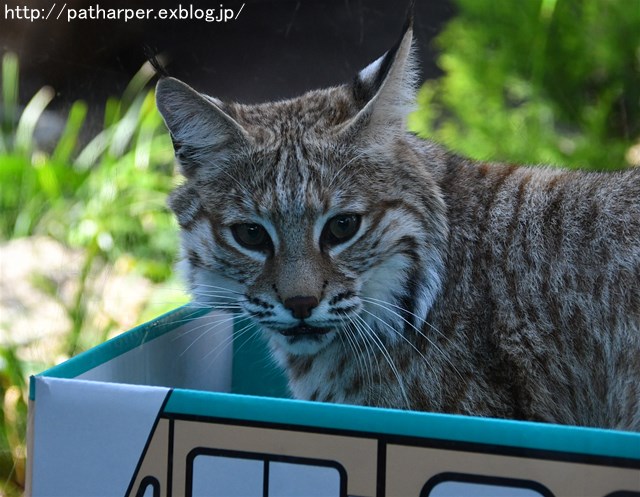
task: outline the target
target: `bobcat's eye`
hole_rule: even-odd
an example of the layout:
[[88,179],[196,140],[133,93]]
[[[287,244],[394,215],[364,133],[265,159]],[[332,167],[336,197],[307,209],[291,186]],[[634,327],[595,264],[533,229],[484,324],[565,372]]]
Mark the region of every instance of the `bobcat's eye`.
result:
[[321,236],[321,244],[332,246],[346,242],[354,236],[358,230],[361,220],[361,216],[356,214],[342,214],[332,218],[326,223]]
[[230,226],[232,233],[237,243],[246,248],[252,250],[268,250],[271,246],[271,241],[269,236],[265,229],[261,225],[253,223],[242,223]]

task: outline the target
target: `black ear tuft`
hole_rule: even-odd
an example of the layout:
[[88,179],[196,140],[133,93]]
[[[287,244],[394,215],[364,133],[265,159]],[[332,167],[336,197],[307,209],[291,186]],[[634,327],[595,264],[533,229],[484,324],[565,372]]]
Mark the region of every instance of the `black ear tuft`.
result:
[[402,30],[403,36],[408,29],[413,29],[415,9],[415,0],[410,0],[409,4],[408,4],[406,13],[405,18],[405,23]]
[[156,49],[152,49],[150,45],[145,44],[143,47],[144,54],[146,58],[151,65],[159,76],[161,78],[165,78],[170,76],[167,70],[159,59],[159,55]]
[[351,87],[352,96],[358,112],[341,127],[341,134],[351,140],[355,135],[365,141],[369,141],[377,146],[381,144],[380,137],[386,137],[390,140],[402,133],[406,132],[406,118],[415,107],[418,76],[413,54],[413,14],[414,2],[410,1],[409,7],[405,24],[400,38],[393,48],[359,72]]
[[408,31],[413,29],[415,0],[410,0],[408,6],[404,25],[400,36],[394,46],[381,57],[356,76],[352,86],[353,97],[358,106],[363,107],[378,92],[389,73],[390,70],[405,37]]

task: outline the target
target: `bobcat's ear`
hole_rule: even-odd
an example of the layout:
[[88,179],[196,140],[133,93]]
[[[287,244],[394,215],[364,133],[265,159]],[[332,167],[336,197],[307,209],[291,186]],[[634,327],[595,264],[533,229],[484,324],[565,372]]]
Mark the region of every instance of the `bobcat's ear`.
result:
[[186,176],[192,175],[197,167],[203,164],[223,160],[248,141],[248,134],[233,118],[223,111],[219,102],[199,93],[181,81],[170,77],[159,80],[156,89],[156,104],[171,135],[176,156],[181,165]]
[[345,124],[342,132],[351,134],[355,133],[373,137],[379,142],[381,134],[388,136],[390,132],[399,132],[404,131],[406,116],[412,111],[415,104],[416,92],[417,71],[414,65],[412,50],[413,26],[413,2],[411,2],[407,19],[400,39],[394,47],[378,59],[359,72],[354,81],[351,88],[354,100],[361,110],[350,120]]

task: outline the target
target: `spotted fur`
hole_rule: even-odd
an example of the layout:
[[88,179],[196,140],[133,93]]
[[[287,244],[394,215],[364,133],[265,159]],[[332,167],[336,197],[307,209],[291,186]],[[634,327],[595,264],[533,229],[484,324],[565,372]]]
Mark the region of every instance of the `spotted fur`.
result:
[[[405,132],[405,118],[414,98],[415,73],[411,55],[412,29],[408,26],[399,45],[359,73],[352,84],[311,92],[295,99],[259,105],[228,104],[201,94],[173,78],[159,81],[156,100],[171,134],[186,181],[173,192],[169,201],[181,227],[183,267],[195,300],[203,304],[235,309],[259,324],[278,362],[286,369],[294,396],[305,399],[640,430],[640,169],[608,174],[480,163],[462,158]],[[344,242],[329,247],[321,241],[329,221],[342,213],[361,216],[356,234]],[[262,227],[269,239],[261,250],[244,247],[233,235],[233,227],[244,223]],[[287,303],[300,296],[317,302],[304,318],[295,317]]]

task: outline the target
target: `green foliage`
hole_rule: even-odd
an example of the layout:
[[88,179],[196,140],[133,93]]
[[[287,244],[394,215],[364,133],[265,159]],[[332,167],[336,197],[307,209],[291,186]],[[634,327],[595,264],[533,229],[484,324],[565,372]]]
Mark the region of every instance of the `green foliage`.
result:
[[[67,246],[81,249],[84,259],[76,281],[72,304],[65,304],[58,296],[55,284],[33,275],[38,288],[63,305],[72,325],[62,340],[61,350],[51,351],[41,364],[31,364],[24,361],[22,352],[29,344],[0,343],[0,393],[2,397],[0,416],[0,496],[17,496],[22,494],[24,482],[27,396],[27,375],[41,371],[53,363],[56,356],[68,357],[106,337],[114,323],[103,324],[104,329],[87,330],[88,304],[88,289],[99,268],[123,264],[157,283],[168,279],[177,248],[177,227],[165,204],[165,199],[174,182],[172,144],[155,107],[153,92],[144,89],[154,72],[147,64],[136,74],[120,99],[112,98],[106,102],[103,128],[86,145],[82,139],[88,107],[83,101],[72,102],[62,129],[53,146],[42,147],[37,140],[37,128],[55,94],[50,87],[41,88],[22,109],[18,90],[19,64],[14,54],[5,54],[2,60],[0,115],[0,241],[45,233]],[[184,303],[184,297],[174,296],[174,303]],[[172,306],[170,302],[155,311],[161,312]]]
[[88,107],[81,100],[72,104],[63,130],[51,152],[43,151],[35,141],[36,124],[42,117],[54,94],[51,88],[43,87],[19,113],[17,84],[18,78],[18,62],[11,53],[3,58],[3,114],[0,156],[0,240],[39,234],[47,234],[69,245],[89,249],[96,247],[101,257],[111,263],[125,254],[131,255],[137,262],[136,268],[156,282],[168,278],[177,246],[176,229],[173,219],[165,205],[165,198],[173,183],[173,155],[171,143],[155,107],[153,93],[143,89],[154,72],[145,65],[133,79],[121,99],[110,99],[106,102],[104,129],[83,147],[80,138]]
[[27,407],[26,394],[27,390],[25,364],[18,358],[15,347],[0,347],[0,392],[2,400],[2,406],[0,413],[0,495],[9,497],[21,495],[24,487],[25,479],[26,451],[24,441],[27,419]]
[[614,169],[626,166],[625,155],[640,136],[640,5],[636,0],[625,2],[610,0],[524,0],[516,2],[497,2],[493,0],[456,0],[459,13],[436,39],[441,52],[438,62],[445,73],[441,78],[426,82],[419,94],[419,109],[410,117],[410,127],[421,135],[430,137],[461,153],[482,160],[497,160],[524,163],[547,163],[595,169]]

